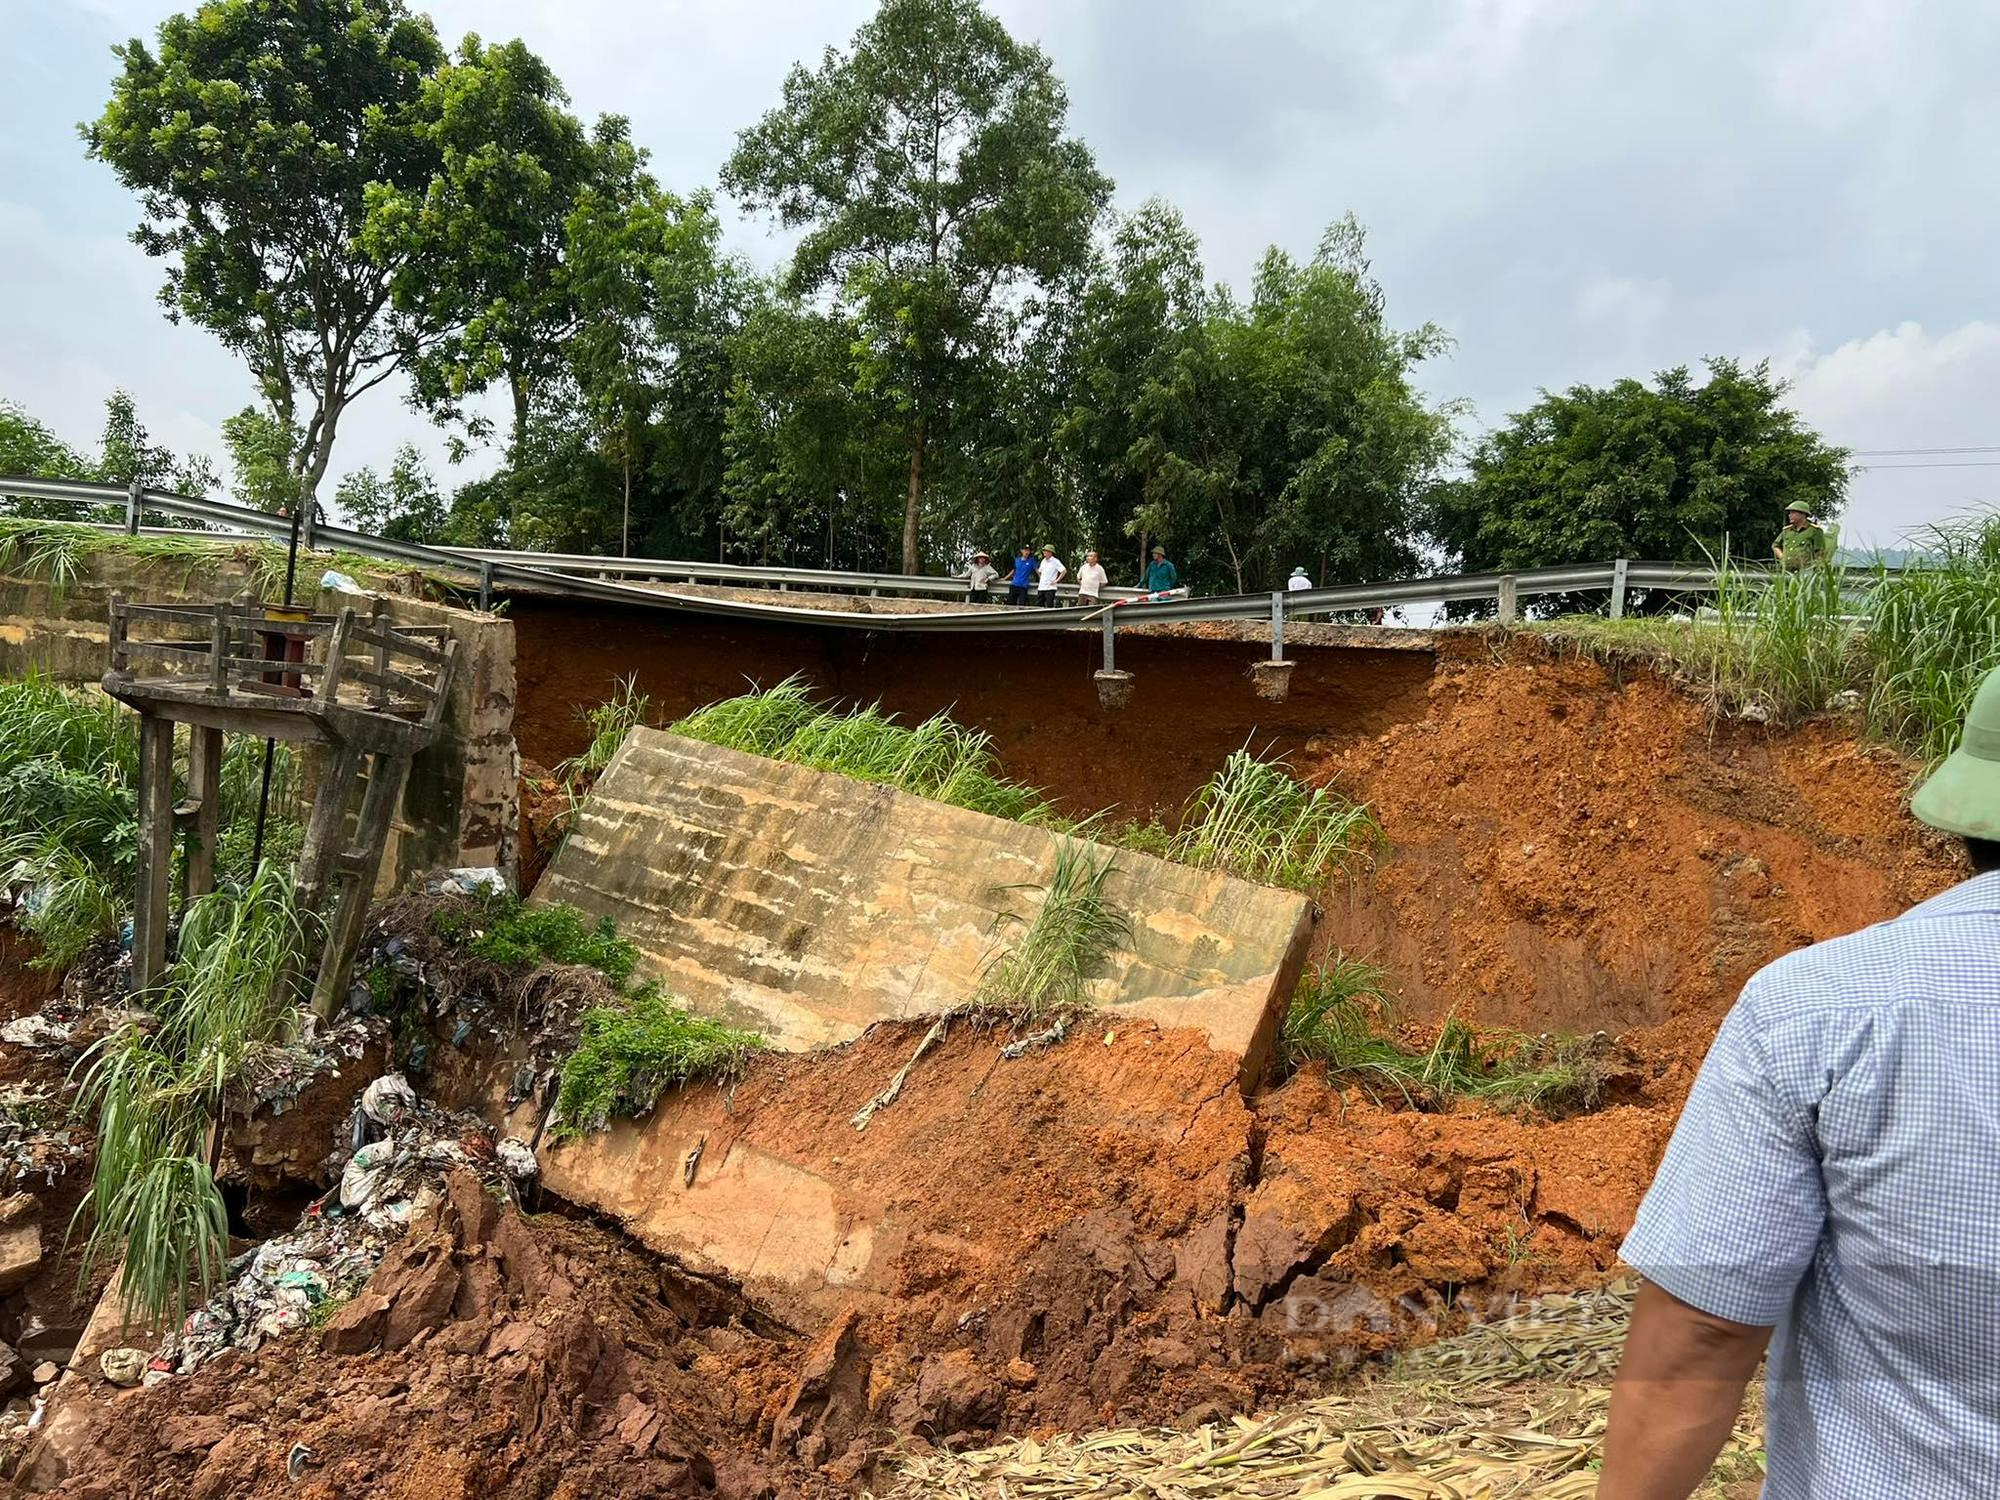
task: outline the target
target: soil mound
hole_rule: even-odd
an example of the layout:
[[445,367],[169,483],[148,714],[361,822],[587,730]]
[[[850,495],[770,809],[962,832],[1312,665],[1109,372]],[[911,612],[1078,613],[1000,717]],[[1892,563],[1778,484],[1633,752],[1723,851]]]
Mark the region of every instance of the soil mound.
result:
[[1372,803],[1392,848],[1373,878],[1333,905],[1324,928],[1335,945],[1382,964],[1414,1015],[1446,1015],[1528,1030],[1617,1031],[1680,1022],[1667,1035],[1697,1058],[1748,975],[1786,952],[1893,916],[1962,877],[1957,850],[1919,830],[1903,809],[1914,766],[1890,750],[1858,744],[1845,724],[1827,721],[1788,731],[1712,720],[1705,708],[1647,668],[1619,672],[1515,635],[1499,647],[1476,635],[1446,638],[1424,713],[1371,740],[1303,757],[1300,768]]
[[[724,1292],[674,1276],[590,1226],[503,1209],[469,1174],[457,1174],[430,1216],[389,1252],[365,1290],[312,1333],[274,1341],[252,1353],[226,1352],[189,1377],[110,1397],[95,1420],[78,1467],[56,1493],[80,1497],[301,1497],[325,1500],[364,1495],[410,1500],[768,1494],[782,1477],[751,1455],[787,1387],[786,1341],[765,1338],[756,1317]],[[794,1494],[816,1493],[814,1482],[796,1474],[782,1480]]]

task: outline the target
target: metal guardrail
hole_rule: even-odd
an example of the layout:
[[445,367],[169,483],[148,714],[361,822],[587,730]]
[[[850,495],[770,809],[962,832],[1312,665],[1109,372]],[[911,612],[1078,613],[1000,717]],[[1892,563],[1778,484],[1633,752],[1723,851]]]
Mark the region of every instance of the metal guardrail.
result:
[[[469,578],[485,607],[494,589],[510,585],[603,603],[830,628],[899,632],[1035,632],[1097,623],[1107,636],[1122,626],[1214,620],[1271,620],[1274,659],[1280,659],[1285,619],[1422,604],[1495,599],[1501,619],[1515,618],[1520,599],[1570,592],[1608,591],[1612,615],[1622,614],[1627,591],[1638,589],[1705,590],[1717,587],[1717,570],[1680,564],[1623,560],[1498,573],[1456,574],[1294,591],[1194,598],[1150,599],[1133,589],[1106,589],[1107,604],[908,613],[826,609],[707,596],[612,581],[607,575],[801,589],[895,592],[964,597],[964,580],[831,570],[772,568],[688,561],[433,547],[401,542],[322,522],[307,528],[302,543]],[[0,496],[123,507],[125,532],[136,535],[149,511],[278,540],[290,536],[290,518],[234,504],[115,484],[0,476]],[[1870,570],[1848,569],[1858,580]]]

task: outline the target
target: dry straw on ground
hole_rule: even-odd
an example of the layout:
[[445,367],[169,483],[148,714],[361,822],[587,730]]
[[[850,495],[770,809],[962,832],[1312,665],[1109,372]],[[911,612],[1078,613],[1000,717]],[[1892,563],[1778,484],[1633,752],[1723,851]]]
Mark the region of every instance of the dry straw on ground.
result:
[[[1240,1418],[1183,1431],[1132,1428],[1009,1443],[962,1454],[929,1452],[906,1459],[887,1494],[889,1500],[1063,1500],[1086,1496],[1114,1500],[1579,1500],[1592,1496],[1613,1371],[1629,1317],[1634,1285],[1626,1278],[1594,1292],[1539,1298],[1514,1315],[1413,1352],[1395,1366],[1339,1392],[1256,1419]],[[1733,1439],[1724,1466],[1752,1472],[1759,1436],[1746,1426]]]

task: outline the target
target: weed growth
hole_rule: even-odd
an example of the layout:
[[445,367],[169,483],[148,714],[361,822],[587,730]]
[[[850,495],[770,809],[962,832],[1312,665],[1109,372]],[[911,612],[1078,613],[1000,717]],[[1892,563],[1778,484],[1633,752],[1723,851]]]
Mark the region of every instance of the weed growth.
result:
[[1931,529],[1921,550],[1903,567],[1858,578],[1829,568],[1756,575],[1724,564],[1717,591],[1697,597],[1698,613],[1673,617],[1563,618],[1536,628],[1551,639],[1600,660],[1640,659],[1673,673],[1719,713],[1745,713],[1776,721],[1797,720],[1843,701],[1860,703],[1871,731],[1930,763],[1955,748],[1965,710],[1980,678],[2000,663],[2000,514]]
[[1057,840],[1055,865],[1039,905],[1019,941],[988,963],[972,1002],[974,1008],[1026,1020],[1088,1005],[1088,986],[1111,953],[1130,938],[1129,920],[1109,905],[1103,888],[1114,867],[1113,855],[1099,854],[1085,842],[1065,837]]
[[1198,868],[1224,870],[1243,878],[1311,893],[1352,860],[1372,853],[1384,839],[1380,826],[1365,805],[1352,803],[1328,787],[1310,788],[1293,777],[1281,760],[1262,760],[1245,749],[1236,751],[1189,803],[1179,830],[1170,840],[1168,857]]
[[1427,1048],[1412,1048],[1398,1036],[1392,1004],[1383,988],[1383,972],[1372,964],[1337,954],[1332,961],[1303,977],[1281,1032],[1281,1048],[1290,1067],[1318,1060],[1333,1077],[1353,1082],[1378,1103],[1393,1103],[1424,1110],[1443,1110],[1466,1098],[1507,1110],[1529,1110],[1556,1117],[1587,1111],[1598,1105],[1609,1070],[1602,1037],[1531,1036],[1507,1031],[1477,1031],[1455,1016],[1446,1019]]
[[655,984],[640,985],[621,1005],[592,1007],[581,1016],[578,1044],[562,1066],[553,1131],[555,1139],[572,1139],[607,1126],[613,1116],[637,1116],[650,1112],[662,1091],[697,1079],[734,1076],[763,1041],[759,1036],[677,1008]]
[[574,906],[562,903],[529,904],[514,894],[493,892],[437,908],[431,919],[433,933],[450,942],[463,944],[472,956],[506,967],[531,968],[547,963],[594,968],[621,989],[631,978],[637,966],[638,949],[617,933],[615,923],[608,917],[591,918]]
[[612,698],[588,710],[584,716],[592,731],[592,738],[584,753],[561,762],[556,771],[557,779],[573,802],[585,782],[592,779],[607,766],[631,729],[648,721],[650,697],[638,692],[634,675],[620,680]]
[[711,744],[886,785],[974,811],[1028,823],[1054,822],[1053,808],[1039,791],[1001,776],[990,735],[960,725],[942,713],[908,727],[873,706],[846,713],[815,707],[802,680],[793,676],[774,687],[708,705],[671,726],[674,732]]
[[79,1111],[97,1116],[97,1158],[91,1189],[76,1214],[91,1225],[80,1272],[84,1284],[104,1262],[123,1257],[122,1291],[127,1312],[152,1322],[184,1315],[191,1283],[207,1295],[220,1280],[227,1246],[226,1215],[209,1163],[209,1140],[248,1047],[284,1040],[296,1015],[283,983],[306,949],[305,923],[288,877],[266,864],[241,892],[219,891],[189,903],[175,959],[156,990],[136,997],[150,1012],[99,1041],[80,1061]]

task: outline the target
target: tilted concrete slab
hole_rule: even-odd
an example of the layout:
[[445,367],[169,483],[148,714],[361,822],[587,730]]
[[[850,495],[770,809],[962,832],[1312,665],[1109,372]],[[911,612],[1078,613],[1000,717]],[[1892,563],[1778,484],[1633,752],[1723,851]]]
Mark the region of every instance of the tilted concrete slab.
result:
[[[783,764],[650,729],[631,732],[593,791],[534,896],[612,917],[642,954],[641,967],[696,1010],[757,1030],[783,1049],[798,1050],[850,1040],[878,1021],[937,1014],[970,1000],[984,971],[1032,913],[1055,866],[1059,840],[1050,833],[837,775]],[[1307,954],[1314,911],[1303,896],[1121,850],[1106,885],[1107,901],[1130,921],[1132,938],[1092,987],[1098,1006],[1204,1032],[1213,1047],[1240,1059],[1246,1085],[1260,1072]]]

